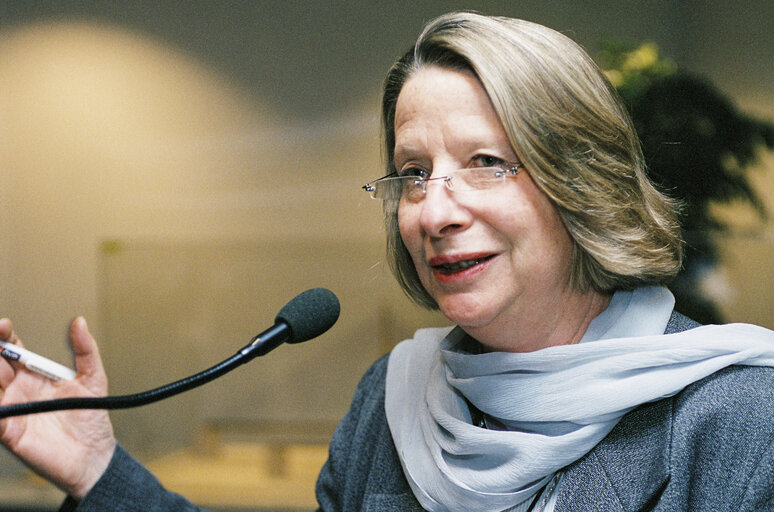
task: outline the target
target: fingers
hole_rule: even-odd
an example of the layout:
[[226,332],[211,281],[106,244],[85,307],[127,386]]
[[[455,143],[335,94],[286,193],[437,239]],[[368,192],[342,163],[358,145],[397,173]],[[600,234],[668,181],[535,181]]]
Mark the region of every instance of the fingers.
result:
[[[15,370],[11,363],[0,356],[0,391],[6,388],[14,378],[15,374]],[[0,320],[0,341],[7,341],[13,343],[19,341],[15,334],[10,319],[4,318]]]
[[4,359],[0,358],[0,392],[7,388],[13,380],[15,376],[15,371],[11,364]]
[[0,340],[9,342],[17,345],[23,347],[23,345],[21,341],[18,337],[13,329],[12,322],[7,318],[2,318],[0,321]]
[[12,327],[11,322],[8,318],[2,318],[0,321],[0,340],[5,341],[9,341],[8,339],[13,331]]
[[87,323],[83,317],[78,317],[71,323],[70,336],[72,348],[75,354],[75,361],[78,375],[97,380],[100,385],[106,385],[106,378],[103,364],[100,356],[98,347],[96,342],[88,329]]

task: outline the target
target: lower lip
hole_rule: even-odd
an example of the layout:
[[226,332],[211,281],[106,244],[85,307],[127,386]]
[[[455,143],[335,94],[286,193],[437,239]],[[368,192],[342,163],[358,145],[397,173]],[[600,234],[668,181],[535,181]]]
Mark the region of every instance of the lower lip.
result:
[[433,269],[432,272],[435,279],[442,283],[457,283],[471,278],[483,271],[494,261],[494,257],[490,257],[473,266],[469,267],[465,269],[449,273],[438,269]]

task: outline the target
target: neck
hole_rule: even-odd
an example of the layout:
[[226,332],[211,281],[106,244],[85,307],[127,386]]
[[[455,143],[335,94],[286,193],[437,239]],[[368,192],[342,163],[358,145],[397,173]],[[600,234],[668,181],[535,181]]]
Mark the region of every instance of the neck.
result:
[[573,292],[547,303],[533,304],[529,311],[522,311],[518,318],[480,328],[463,328],[468,334],[477,340],[488,350],[510,352],[529,352],[553,346],[579,343],[591,321],[609,306],[611,295],[592,291],[583,293]]

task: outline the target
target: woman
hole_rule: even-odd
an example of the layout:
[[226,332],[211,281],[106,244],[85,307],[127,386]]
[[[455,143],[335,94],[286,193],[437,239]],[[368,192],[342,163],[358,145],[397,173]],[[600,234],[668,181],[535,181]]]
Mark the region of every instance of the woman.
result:
[[[401,285],[416,303],[441,310],[455,328],[421,330],[369,369],[331,443],[330,456],[318,480],[317,493],[321,510],[587,511],[592,510],[758,510],[774,508],[774,370],[774,335],[754,326],[702,327],[673,311],[674,299],[663,286],[680,268],[681,250],[674,205],[647,182],[637,139],[623,107],[599,70],[579,47],[555,31],[523,21],[456,13],[431,21],[412,50],[395,64],[385,82],[383,116],[388,175],[365,186],[375,198],[384,199],[390,260]],[[197,510],[182,498],[164,490],[153,477],[116,444],[105,412],[76,411],[12,419],[1,423],[3,443],[29,465],[70,494],[62,510]],[[106,380],[94,342],[81,318],[71,328],[79,378],[57,386],[1,361],[0,385],[5,403],[60,396],[105,394]],[[17,342],[8,321],[1,322],[0,338]]]

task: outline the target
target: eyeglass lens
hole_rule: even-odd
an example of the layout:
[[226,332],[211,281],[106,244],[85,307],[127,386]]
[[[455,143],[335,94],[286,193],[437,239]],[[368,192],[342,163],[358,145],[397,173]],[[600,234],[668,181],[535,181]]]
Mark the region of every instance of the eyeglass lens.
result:
[[371,183],[367,187],[373,197],[377,199],[392,200],[398,200],[404,198],[410,201],[421,200],[425,195],[428,182],[442,180],[449,189],[456,192],[484,190],[488,189],[503,181],[507,175],[516,174],[517,167],[507,170],[495,169],[491,168],[467,168],[456,171],[446,176],[435,178],[420,178],[412,176],[404,176],[384,178]]

